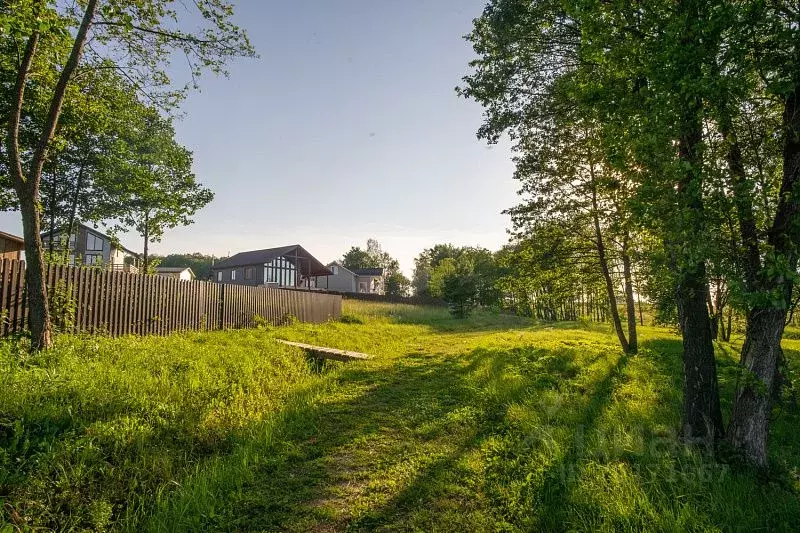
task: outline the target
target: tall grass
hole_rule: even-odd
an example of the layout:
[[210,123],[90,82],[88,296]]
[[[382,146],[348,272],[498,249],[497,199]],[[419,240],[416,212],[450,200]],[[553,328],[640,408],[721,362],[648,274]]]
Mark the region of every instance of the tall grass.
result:
[[[431,530],[468,531],[800,531],[800,448],[797,412],[789,407],[777,414],[772,436],[772,471],[752,472],[709,450],[688,449],[677,440],[681,384],[680,341],[666,329],[643,328],[641,355],[622,357],[606,324],[538,324],[506,314],[480,313],[465,322],[450,318],[446,309],[347,301],[344,322],[151,338],[59,337],[55,350],[31,357],[12,341],[0,342],[0,501],[0,526],[54,530],[186,531]],[[367,362],[314,364],[300,351],[275,342],[276,337],[372,353]],[[736,380],[737,345],[718,345],[722,398],[729,398]],[[787,341],[785,348],[792,364],[800,363],[800,341]]]

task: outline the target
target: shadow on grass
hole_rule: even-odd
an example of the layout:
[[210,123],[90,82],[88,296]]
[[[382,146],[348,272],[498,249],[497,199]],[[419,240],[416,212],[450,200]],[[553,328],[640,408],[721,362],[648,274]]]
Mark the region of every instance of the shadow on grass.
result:
[[599,323],[581,323],[574,321],[543,321],[508,312],[486,309],[477,309],[468,318],[462,319],[452,317],[446,307],[415,306],[392,304],[386,304],[378,306],[371,306],[365,316],[385,318],[396,324],[409,324],[426,326],[437,332],[449,333],[470,332],[486,332],[508,330],[562,330],[589,329],[606,332],[610,331],[610,325]]
[[[502,506],[476,497],[482,490],[474,481],[482,475],[465,464],[466,456],[480,455],[485,441],[509,432],[508,410],[512,405],[524,404],[541,393],[566,387],[580,372],[575,349],[544,350],[532,348],[478,349],[461,356],[411,354],[379,373],[362,364],[343,367],[336,376],[342,395],[286,420],[281,438],[242,488],[216,498],[223,505],[213,510],[213,517],[191,525],[216,530],[329,530],[398,527],[407,522],[420,522],[419,527],[454,527],[460,520],[467,529],[482,521],[490,528]],[[590,428],[610,397],[625,360],[621,360],[606,377],[593,381],[591,388],[583,391],[590,399],[578,421]],[[454,506],[447,518],[430,513],[437,507],[431,502],[439,502],[441,513]]]

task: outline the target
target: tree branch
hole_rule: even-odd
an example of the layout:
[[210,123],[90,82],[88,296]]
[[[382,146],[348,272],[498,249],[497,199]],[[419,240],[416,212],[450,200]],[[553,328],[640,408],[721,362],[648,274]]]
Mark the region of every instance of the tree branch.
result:
[[23,107],[26,82],[36,51],[40,35],[38,29],[32,33],[27,42],[21,63],[18,69],[13,98],[12,110],[9,119],[9,161],[14,178],[15,189],[21,191],[25,183],[25,177],[22,165],[19,148],[19,130]]
[[63,104],[68,83],[81,58],[88,33],[97,9],[98,0],[89,0],[68,59],[60,75],[56,85],[44,129],[34,153],[28,178],[31,187],[36,190],[46,156],[49,143],[54,135]]

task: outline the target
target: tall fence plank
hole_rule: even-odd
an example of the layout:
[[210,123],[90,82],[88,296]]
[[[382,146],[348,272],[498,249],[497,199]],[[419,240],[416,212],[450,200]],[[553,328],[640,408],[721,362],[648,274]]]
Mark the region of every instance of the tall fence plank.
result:
[[[61,265],[46,265],[45,278],[51,303],[69,297],[73,305],[52,306],[51,314],[64,313],[72,309],[72,316],[58,316],[54,322],[64,327],[72,323],[71,332],[104,333],[113,336],[133,334],[148,335],[165,335],[173,332],[251,327],[262,321],[279,325],[295,319],[305,322],[319,323],[341,318],[343,296],[318,292],[306,292],[255,286],[245,286],[202,281],[183,281],[178,279],[85,267]],[[2,259],[0,267],[0,336],[22,333],[27,328],[29,316],[25,286],[25,265],[22,261]]]

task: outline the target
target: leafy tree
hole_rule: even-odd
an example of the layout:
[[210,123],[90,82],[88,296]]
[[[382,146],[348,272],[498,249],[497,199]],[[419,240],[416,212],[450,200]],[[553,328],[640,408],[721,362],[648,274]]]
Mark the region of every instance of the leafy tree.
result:
[[385,283],[385,294],[392,296],[407,296],[411,286],[411,281],[404,275],[401,272],[397,271],[387,275]]
[[432,295],[441,298],[448,303],[452,315],[457,318],[468,318],[478,302],[478,283],[473,260],[464,254],[456,258],[447,258],[442,261],[433,269],[430,280],[430,291]]
[[[769,415],[780,382],[781,338],[795,282],[800,241],[800,208],[795,192],[800,173],[800,113],[797,106],[800,83],[800,15],[795,2],[732,2],[689,0],[678,2],[618,3],[548,0],[490,0],[471,37],[479,57],[465,93],[487,105],[487,121],[480,133],[492,140],[508,129],[517,145],[519,164],[542,185],[541,175],[570,178],[555,198],[570,197],[575,168],[587,171],[595,160],[603,172],[595,190],[608,204],[592,208],[603,232],[617,244],[625,233],[648,240],[653,262],[647,286],[666,303],[673,302],[683,338],[684,385],[681,434],[688,442],[710,443],[723,435],[712,335],[726,305],[734,305],[746,315],[747,323],[740,378],[727,439],[759,467],[766,464]],[[537,206],[531,221],[556,220],[546,207]],[[527,190],[536,198],[554,199],[549,188]],[[607,218],[619,204],[621,216]],[[614,192],[618,182],[625,195]]]
[[359,247],[352,247],[344,256],[342,262],[345,267],[349,269],[372,268],[383,268],[386,274],[389,275],[399,272],[399,262],[388,253],[384,251],[379,243],[376,239],[368,239],[366,250]]
[[113,151],[114,162],[109,166],[113,173],[99,176],[100,188],[105,195],[103,213],[119,220],[118,229],[133,227],[143,239],[143,261],[145,270],[149,263],[148,243],[159,242],[165,229],[193,223],[190,216],[213,200],[213,192],[199,184],[191,170],[192,154],[174,141],[174,130],[170,121],[164,119],[152,110],[142,114],[136,127],[132,127],[116,144]]
[[216,257],[195,252],[187,254],[169,254],[165,256],[161,256],[151,255],[151,261],[159,261],[159,266],[166,267],[186,267],[191,268],[198,280],[207,280],[211,278],[211,267]]
[[440,262],[446,258],[455,258],[458,254],[459,249],[451,244],[437,244],[431,248],[423,250],[415,260],[415,265],[412,283],[415,295],[426,295],[430,294],[428,286],[432,271]]
[[497,284],[510,298],[519,313],[533,316],[538,319],[551,321],[562,320],[575,320],[583,316],[590,316],[596,319],[604,319],[608,311],[608,299],[604,296],[605,288],[595,255],[587,252],[578,239],[560,224],[544,222],[526,234],[524,238],[518,238],[499,254],[498,260],[505,269],[504,275]]
[[51,331],[43,269],[44,265],[39,207],[42,175],[50,154],[65,104],[75,98],[74,79],[86,69],[117,69],[147,98],[164,108],[174,107],[189,88],[175,89],[166,70],[173,52],[178,51],[185,55],[194,80],[204,69],[222,73],[225,63],[233,57],[254,54],[243,32],[231,22],[232,8],[225,0],[197,0],[191,4],[200,16],[192,16],[191,26],[198,29],[192,32],[182,29],[183,14],[176,11],[190,5],[172,0],[89,0],[79,3],[63,3],[52,0],[10,0],[0,5],[0,48],[19,52],[3,56],[2,83],[9,91],[5,93],[9,112],[4,118],[6,138],[1,147],[5,168],[9,169],[17,204],[21,211],[27,263],[26,280],[30,313],[31,343],[33,350],[51,346]]
[[[480,57],[472,63],[476,71],[466,78],[461,94],[479,101],[487,110],[487,120],[478,135],[495,143],[504,132],[510,132],[516,154],[516,179],[520,180],[525,203],[509,210],[518,237],[524,238],[543,222],[562,225],[565,232],[576,236],[571,242],[597,255],[596,265],[605,282],[610,315],[622,349],[627,353],[637,353],[637,335],[633,280],[632,253],[635,242],[628,207],[635,185],[626,169],[614,166],[607,156],[600,118],[592,107],[575,100],[575,89],[582,87],[580,21],[570,17],[559,2],[533,2],[498,1],[490,3],[469,37]],[[627,335],[617,308],[617,281],[614,270],[618,263],[627,313]],[[508,52],[512,49],[525,51],[519,54]]]

